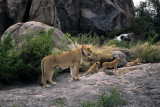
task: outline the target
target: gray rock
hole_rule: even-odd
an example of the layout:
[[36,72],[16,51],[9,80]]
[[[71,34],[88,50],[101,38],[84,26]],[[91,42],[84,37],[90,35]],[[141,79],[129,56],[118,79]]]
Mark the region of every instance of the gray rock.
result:
[[37,21],[50,25],[54,25],[56,22],[56,15],[55,17],[56,13],[55,15],[56,12],[54,0],[32,0],[32,2],[29,14],[29,20]]
[[57,11],[57,17],[59,20],[62,31],[74,33],[77,32],[89,32],[91,31],[96,32],[101,34],[105,34],[108,31],[119,29],[120,29],[127,26],[130,23],[126,20],[133,16],[131,10],[131,9],[133,6],[133,1],[131,0],[124,1],[114,0],[115,1],[111,0],[55,0],[56,7]]
[[115,58],[119,57],[120,58],[122,62],[119,63],[118,66],[119,67],[125,66],[127,62],[128,62],[126,58],[128,57],[121,51],[112,51],[112,57]]
[[[21,49],[21,47],[25,40],[26,36],[27,35],[31,34],[36,33],[41,29],[44,28],[47,32],[49,29],[53,29],[53,35],[52,35],[57,46],[63,48],[65,49],[63,50],[69,50],[75,48],[75,46],[69,38],[65,36],[63,32],[60,30],[51,26],[49,26],[40,22],[30,21],[31,22],[22,23],[18,23],[13,25],[8,28],[2,36],[1,40],[3,40],[9,35],[7,34],[11,34],[13,41],[14,44],[16,45],[17,49]],[[70,40],[71,44],[67,44],[67,42],[69,42]]]
[[[104,34],[109,31],[123,28],[129,25],[129,23],[128,19],[133,16],[133,15],[131,11],[134,5],[132,0],[126,0],[128,1],[123,0],[119,1],[119,0],[70,0],[8,0],[5,2],[6,8],[7,6],[6,11],[8,9],[8,17],[14,22],[12,23],[31,21],[38,21],[52,26],[56,26],[64,32],[68,32],[74,34],[76,33],[91,32],[91,31],[96,32],[100,34]],[[6,21],[1,25],[3,26],[8,22]],[[5,10],[4,12],[7,13]]]
[[[34,107],[38,106],[39,107],[52,107],[56,106],[55,101],[57,105],[62,100],[65,102],[64,107],[76,107],[79,105],[79,101],[84,102],[88,100],[97,101],[98,97],[104,92],[106,92],[106,95],[110,95],[111,90],[114,86],[117,87],[120,92],[123,96],[123,99],[129,100],[130,104],[124,107],[158,107],[160,103],[160,73],[159,71],[160,67],[160,63],[155,63],[157,64],[145,64],[136,66],[134,67],[139,67],[144,69],[139,69],[132,72],[129,72],[123,75],[119,76],[109,76],[104,74],[104,72],[99,72],[95,74],[86,76],[82,76],[80,81],[71,81],[70,78],[70,73],[66,73],[58,75],[55,80],[57,84],[48,88],[41,87],[37,84],[26,86],[21,86],[13,89],[3,90],[0,91],[0,95],[1,103],[2,107],[6,107],[13,106],[13,104],[23,107],[23,106]],[[127,67],[123,67],[125,68],[119,68],[122,70],[127,68]],[[133,67],[129,67],[128,68],[132,68]]]

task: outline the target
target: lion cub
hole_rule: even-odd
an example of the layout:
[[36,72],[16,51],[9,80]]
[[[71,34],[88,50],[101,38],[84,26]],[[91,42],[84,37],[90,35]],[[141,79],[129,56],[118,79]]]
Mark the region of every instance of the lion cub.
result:
[[142,64],[141,62],[140,64],[141,58],[138,58],[132,62],[128,62],[125,66],[126,67],[128,67],[136,65]]
[[100,64],[100,62],[96,62],[96,64],[95,62],[87,72],[85,75],[87,75],[91,73],[97,73],[98,72],[98,68]]
[[103,71],[107,69],[108,68],[114,68],[116,71],[117,69],[118,62],[119,64],[121,61],[119,57],[117,58],[111,62],[104,62],[102,65],[102,69]]

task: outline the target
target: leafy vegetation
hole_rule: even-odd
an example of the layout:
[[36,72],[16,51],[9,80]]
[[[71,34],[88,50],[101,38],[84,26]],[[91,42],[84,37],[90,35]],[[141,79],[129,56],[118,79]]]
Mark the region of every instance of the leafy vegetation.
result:
[[135,18],[130,22],[132,22],[131,31],[132,31],[137,35],[139,35],[139,39],[143,40],[147,40],[151,42],[152,43],[158,42],[160,39],[160,29],[159,31],[160,27],[160,2],[157,0],[148,0],[145,2],[141,2],[139,6],[135,8],[136,18]]
[[89,33],[81,34],[76,35],[78,36],[73,39],[78,42],[80,44],[87,44],[96,45],[100,44],[101,40],[101,38],[95,33],[92,34],[92,32]]
[[114,45],[117,47],[122,48],[130,48],[135,44],[133,42],[125,41],[119,41],[115,39],[112,39],[110,40],[105,44],[109,46]]
[[12,81],[9,81],[15,78],[14,74],[15,75],[17,70],[18,70],[20,65],[22,61],[19,58],[18,53],[15,49],[14,51],[14,47],[11,42],[12,39],[10,34],[4,41],[0,41],[0,69],[1,67],[0,74],[0,84],[8,84]]
[[116,87],[114,87],[111,91],[111,95],[110,96],[106,96],[104,92],[99,98],[98,101],[94,102],[89,100],[83,103],[80,103],[80,107],[121,107],[128,104],[128,101],[123,99],[122,100],[122,96],[118,91]]

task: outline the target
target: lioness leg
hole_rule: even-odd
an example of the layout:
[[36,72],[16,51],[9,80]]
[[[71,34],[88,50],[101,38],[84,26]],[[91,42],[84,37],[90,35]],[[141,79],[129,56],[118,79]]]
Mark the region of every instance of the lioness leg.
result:
[[74,67],[70,67],[71,76],[72,80],[76,80],[75,79]]
[[54,72],[54,68],[53,71],[50,72],[49,75],[48,81],[53,85],[57,84],[55,83],[57,82],[53,82],[52,79]]
[[115,64],[114,69],[117,70],[117,65],[116,66]]
[[44,77],[42,77],[41,82],[46,88],[48,87],[46,83],[47,79]]
[[76,75],[76,79],[79,80],[80,80],[79,75],[79,68],[80,64],[78,63],[75,64],[75,70],[74,68]]
[[102,71],[105,71],[107,68],[108,67],[102,66]]
[[46,84],[48,83],[46,83],[49,77],[49,71],[51,71],[47,68],[45,68],[44,71],[44,77],[41,78],[43,78],[42,82],[45,87],[48,88],[50,86]]

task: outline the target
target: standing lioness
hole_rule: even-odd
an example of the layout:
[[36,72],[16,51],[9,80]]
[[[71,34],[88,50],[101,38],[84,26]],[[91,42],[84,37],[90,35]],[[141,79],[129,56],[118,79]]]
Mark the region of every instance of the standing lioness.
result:
[[73,51],[67,52],[62,54],[52,55],[47,56],[42,59],[41,64],[42,77],[41,82],[45,87],[49,87],[50,86],[46,84],[47,79],[52,85],[56,84],[56,83],[52,81],[52,75],[53,77],[55,67],[61,67],[63,70],[63,68],[67,68],[70,67],[71,76],[73,80],[76,79],[78,80],[79,78],[79,67],[81,63],[81,61],[83,57],[84,56],[88,56],[88,57],[90,56],[92,52],[89,46],[85,45],[84,44],[81,48],[77,48],[72,50]]

